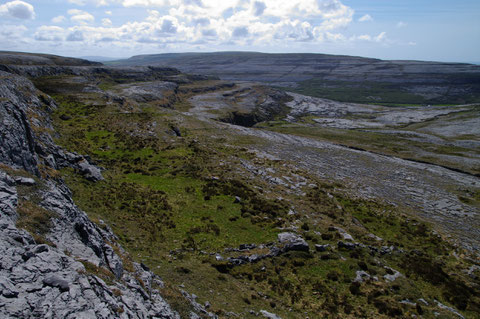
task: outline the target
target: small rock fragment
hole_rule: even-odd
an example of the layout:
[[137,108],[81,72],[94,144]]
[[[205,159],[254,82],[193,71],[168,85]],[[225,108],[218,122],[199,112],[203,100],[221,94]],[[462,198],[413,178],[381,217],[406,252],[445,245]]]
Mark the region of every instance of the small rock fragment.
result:
[[36,183],[34,179],[33,178],[21,177],[16,177],[15,180],[16,184],[20,185],[31,186],[35,185]]
[[328,244],[321,245],[317,244],[315,246],[316,251],[320,252],[324,252],[328,250],[330,247],[330,245]]
[[260,312],[265,318],[272,319],[281,319],[281,317],[277,316],[277,315],[264,310],[261,310]]

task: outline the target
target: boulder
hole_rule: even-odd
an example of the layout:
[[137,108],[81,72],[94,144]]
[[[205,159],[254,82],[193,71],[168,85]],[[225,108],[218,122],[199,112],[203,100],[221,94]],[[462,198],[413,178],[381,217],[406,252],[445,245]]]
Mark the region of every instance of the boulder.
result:
[[59,291],[65,292],[69,290],[69,283],[65,280],[62,279],[57,276],[53,275],[50,275],[43,280],[43,284],[47,286],[58,288],[61,290]]
[[21,177],[15,177],[15,182],[20,185],[31,186],[35,185],[36,183],[34,179],[33,178]]
[[278,234],[278,241],[282,244],[284,245],[283,250],[284,252],[291,251],[304,251],[308,252],[309,250],[309,246],[307,242],[300,236],[294,233],[288,232],[285,232]]
[[88,161],[84,160],[78,164],[78,166],[81,174],[85,176],[88,180],[96,182],[104,179],[99,168],[91,164]]
[[275,314],[269,312],[265,310],[261,310],[260,313],[261,313],[263,317],[270,319],[281,319],[281,317],[280,317]]

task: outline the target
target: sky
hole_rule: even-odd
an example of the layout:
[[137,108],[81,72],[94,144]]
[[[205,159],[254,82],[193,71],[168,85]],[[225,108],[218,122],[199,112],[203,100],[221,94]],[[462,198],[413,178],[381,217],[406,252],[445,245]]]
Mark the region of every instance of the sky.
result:
[[89,56],[101,56],[119,58],[142,54],[180,52],[255,51],[276,53],[285,52],[291,53],[304,52],[351,55],[389,59],[409,59],[454,62],[480,62],[480,0],[273,0],[41,0],[0,0],[0,50],[47,53],[74,57]]

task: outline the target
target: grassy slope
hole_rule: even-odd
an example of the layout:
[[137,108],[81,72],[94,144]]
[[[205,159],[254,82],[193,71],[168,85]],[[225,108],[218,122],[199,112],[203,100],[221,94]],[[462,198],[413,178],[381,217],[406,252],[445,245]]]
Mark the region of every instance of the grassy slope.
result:
[[[464,314],[473,317],[480,312],[478,294],[473,281],[463,273],[471,264],[466,260],[452,257],[453,248],[429,230],[428,226],[380,203],[355,199],[344,194],[340,185],[330,185],[310,177],[309,182],[319,186],[305,189],[306,195],[295,195],[280,187],[274,187],[261,178],[256,178],[241,170],[240,161],[248,161],[260,167],[273,169],[286,176],[293,174],[291,166],[257,158],[242,147],[256,141],[219,132],[191,118],[182,118],[182,138],[172,137],[167,131],[180,120],[175,112],[143,104],[126,114],[120,105],[102,103],[101,95],[64,94],[54,96],[60,106],[54,115],[55,126],[60,135],[57,142],[69,150],[89,155],[105,168],[105,181],[94,183],[85,180],[70,169],[61,172],[73,192],[75,201],[94,220],[103,220],[112,227],[122,245],[136,261],[143,262],[162,277],[167,283],[164,293],[172,304],[184,314],[188,313],[178,296],[178,285],[184,284],[187,290],[198,295],[200,302],[210,301],[212,310],[223,317],[227,311],[237,312],[243,317],[250,317],[249,310],[265,309],[287,318],[297,318],[326,316],[347,318],[406,316],[423,313],[425,318],[433,318],[435,299],[461,309]],[[280,257],[232,268],[224,261],[215,260],[215,252],[225,257],[239,255],[223,250],[244,243],[266,244],[275,240],[280,227],[297,227],[313,249],[313,244],[330,244],[334,249],[324,252],[291,252]],[[336,245],[341,236],[333,226],[342,227],[358,241],[376,247],[394,245],[405,252],[382,255],[360,247],[353,250],[336,249]],[[381,280],[352,285],[356,270],[364,269]],[[391,272],[387,266],[398,270],[407,276],[390,283],[381,278]],[[406,299],[414,301],[425,298],[430,304],[413,307],[399,302]],[[384,241],[378,242],[369,237],[370,232],[382,237]],[[293,216],[287,213],[292,205],[299,213]],[[260,248],[249,253],[261,253],[266,251]],[[235,196],[242,197],[240,202],[235,202]],[[177,105],[185,107],[185,102],[179,101]],[[294,172],[308,177],[306,172]]]

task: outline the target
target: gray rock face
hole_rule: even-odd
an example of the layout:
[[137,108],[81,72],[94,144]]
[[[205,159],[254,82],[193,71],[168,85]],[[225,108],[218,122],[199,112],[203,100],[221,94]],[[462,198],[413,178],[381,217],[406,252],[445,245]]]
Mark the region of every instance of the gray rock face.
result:
[[307,242],[300,236],[296,234],[288,232],[286,232],[278,234],[278,240],[281,244],[285,244],[284,245],[283,251],[304,251],[308,252],[309,250],[309,246]]
[[16,210],[18,202],[16,189],[15,186],[15,181],[10,177],[6,174],[0,170],[0,210],[1,214],[7,217],[12,220],[16,220]]
[[25,94],[22,92],[34,92],[36,91],[31,82],[24,78],[12,76],[10,74],[0,71],[0,119],[1,123],[0,128],[0,136],[2,136],[2,146],[0,149],[0,162],[24,169],[31,172],[38,172],[37,166],[38,160],[35,150],[34,134],[29,124],[27,116],[27,105],[32,109],[42,106],[40,101],[34,94]]
[[170,92],[175,90],[179,87],[176,83],[160,81],[156,81],[154,82],[146,82],[138,84],[132,85],[125,85],[122,91],[122,95],[127,97],[137,102],[141,103],[148,102],[156,100],[160,100],[166,97],[164,92]]
[[[52,136],[46,131],[52,129],[49,113],[57,107],[53,100],[37,91],[33,84],[28,79],[8,73],[0,71],[0,122],[0,134],[2,138],[2,145],[0,149],[0,162],[16,168],[21,168],[35,175],[39,174],[38,164],[43,164],[52,168],[72,167],[82,172],[86,178],[95,181],[103,179],[100,170],[91,164],[81,155],[66,152],[53,143]],[[20,182],[30,183],[32,182],[22,178]]]
[[[37,245],[29,234],[15,226],[18,197],[15,187],[15,180],[0,170],[0,210],[0,279],[0,317],[43,318],[145,318],[149,317],[180,318],[155,290],[144,291],[136,278],[142,278],[146,287],[151,287],[153,282],[161,283],[158,277],[138,265],[134,274],[124,273],[120,258],[114,252],[105,242],[105,238],[113,238],[113,235],[99,229],[89,221],[85,214],[76,207],[68,196],[67,189],[52,182],[44,193],[45,197],[41,205],[59,214],[57,224],[50,237],[59,247],[52,247],[45,245]],[[110,285],[94,275],[87,272],[83,264],[73,258],[94,261],[91,255],[96,256],[99,264],[106,263],[119,280]],[[76,221],[83,224],[88,236],[84,244],[81,240],[81,235],[73,231],[73,223],[68,221]],[[66,243],[62,243],[58,232],[70,235]],[[65,254],[65,244],[70,244],[70,256]],[[90,255],[86,253],[82,256],[81,251],[93,251]]]

